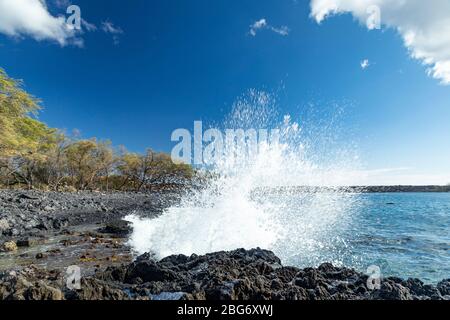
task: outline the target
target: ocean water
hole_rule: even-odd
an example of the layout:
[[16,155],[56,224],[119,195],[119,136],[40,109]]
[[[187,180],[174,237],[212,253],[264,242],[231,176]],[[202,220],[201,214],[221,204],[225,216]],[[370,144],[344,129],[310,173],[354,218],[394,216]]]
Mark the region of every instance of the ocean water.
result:
[[287,221],[284,225],[285,236],[280,237],[271,247],[282,259],[284,263],[301,267],[317,266],[324,262],[331,262],[336,265],[352,267],[364,272],[372,265],[379,266],[384,276],[412,277],[419,278],[426,282],[435,283],[443,279],[450,278],[450,193],[377,193],[347,194],[321,193],[317,194],[303,193],[278,193],[274,195],[265,195],[258,201],[285,203],[283,210],[279,210],[280,218]]
[[422,279],[426,283],[435,283],[450,277],[450,193],[375,193],[361,194],[325,192],[309,193],[266,193],[252,196],[248,202],[239,197],[240,189],[236,194],[232,193],[233,202],[229,197],[219,196],[213,200],[215,205],[199,206],[179,206],[170,208],[158,219],[141,219],[137,217],[128,217],[135,229],[130,242],[139,253],[152,252],[161,258],[173,254],[203,254],[216,251],[260,247],[274,251],[282,260],[283,264],[304,267],[318,266],[327,261],[336,265],[351,267],[363,272],[373,265],[380,267],[383,276],[413,277]]
[[344,237],[348,239],[349,256],[358,257],[352,261],[347,261],[349,265],[363,270],[367,265],[379,265],[384,275],[398,276],[403,278],[412,277],[419,278],[426,282],[435,283],[443,279],[450,278],[450,193],[383,193],[379,194],[362,194],[358,196],[361,200],[361,205],[355,213],[351,223],[345,232]]

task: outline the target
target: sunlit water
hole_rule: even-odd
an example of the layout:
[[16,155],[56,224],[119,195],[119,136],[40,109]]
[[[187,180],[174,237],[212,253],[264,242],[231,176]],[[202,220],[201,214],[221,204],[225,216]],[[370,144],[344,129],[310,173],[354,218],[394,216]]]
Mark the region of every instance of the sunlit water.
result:
[[[353,220],[344,237],[348,239],[348,255],[354,257],[353,262],[360,261],[355,267],[363,269],[370,264],[379,265],[385,274],[397,276],[404,278],[411,277],[417,277],[427,282],[437,282],[443,279],[450,278],[450,193],[388,193],[384,194],[364,194],[359,196],[364,204],[356,213]],[[352,266],[351,262],[346,262]]]

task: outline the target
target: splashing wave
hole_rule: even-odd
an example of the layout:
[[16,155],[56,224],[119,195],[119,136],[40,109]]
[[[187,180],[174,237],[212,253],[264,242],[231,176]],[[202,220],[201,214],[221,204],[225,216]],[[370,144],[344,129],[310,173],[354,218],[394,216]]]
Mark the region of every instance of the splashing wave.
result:
[[[224,122],[225,128],[279,128],[281,140],[275,143],[261,143],[257,152],[237,161],[234,154],[228,154],[211,169],[216,178],[210,180],[206,186],[183,197],[180,203],[165,210],[164,214],[155,219],[144,219],[130,215],[126,219],[132,223],[134,229],[130,243],[138,253],[153,252],[160,258],[173,254],[203,254],[216,251],[260,247],[272,250],[286,263],[297,265],[315,265],[326,260],[340,264],[349,251],[346,244],[344,232],[358,203],[357,195],[345,192],[341,189],[331,191],[320,187],[340,185],[340,177],[345,177],[355,164],[354,149],[337,146],[334,124],[317,127],[292,121],[291,116],[278,117],[273,99],[269,94],[252,90],[234,104],[231,114]],[[294,186],[311,186],[318,187],[311,190],[297,190]],[[335,123],[334,117],[328,123]]]

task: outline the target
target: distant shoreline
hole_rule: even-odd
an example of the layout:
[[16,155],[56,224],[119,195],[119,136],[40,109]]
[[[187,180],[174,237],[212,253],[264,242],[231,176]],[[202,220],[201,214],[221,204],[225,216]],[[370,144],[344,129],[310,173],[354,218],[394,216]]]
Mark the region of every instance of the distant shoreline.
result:
[[[317,186],[304,186],[288,187],[268,188],[276,192],[335,192],[337,191],[351,193],[450,193],[450,185],[445,186],[433,185],[423,186],[401,185],[395,186],[341,186],[337,187],[323,186],[325,187]],[[265,191],[265,188],[261,188],[257,191]]]
[[444,186],[433,185],[423,186],[414,186],[401,185],[397,186],[378,186],[356,187],[348,187],[355,190],[365,193],[395,193],[393,192],[402,193],[415,193],[419,192],[432,193],[446,193],[450,192],[450,185]]

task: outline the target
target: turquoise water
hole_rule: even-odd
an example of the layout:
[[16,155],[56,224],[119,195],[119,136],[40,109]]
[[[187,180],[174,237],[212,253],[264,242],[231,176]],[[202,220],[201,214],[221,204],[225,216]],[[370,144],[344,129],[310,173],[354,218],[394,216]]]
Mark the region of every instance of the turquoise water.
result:
[[381,194],[360,194],[361,205],[353,215],[350,224],[343,235],[347,240],[348,256],[354,257],[349,263],[360,269],[370,265],[380,265],[383,275],[398,276],[403,278],[414,277],[419,278],[426,282],[435,283],[446,278],[450,278],[450,193],[385,193]]

